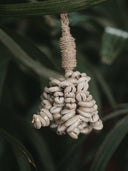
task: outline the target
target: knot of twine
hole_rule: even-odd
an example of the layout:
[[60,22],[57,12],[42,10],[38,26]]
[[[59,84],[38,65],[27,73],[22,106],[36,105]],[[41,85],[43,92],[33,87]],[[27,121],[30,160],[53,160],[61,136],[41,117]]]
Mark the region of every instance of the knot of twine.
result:
[[68,18],[68,14],[61,14],[61,21],[62,33],[62,37],[60,39],[60,44],[62,59],[62,66],[65,70],[65,72],[73,70],[76,66],[76,47],[75,40],[72,36],[70,32],[69,22]]

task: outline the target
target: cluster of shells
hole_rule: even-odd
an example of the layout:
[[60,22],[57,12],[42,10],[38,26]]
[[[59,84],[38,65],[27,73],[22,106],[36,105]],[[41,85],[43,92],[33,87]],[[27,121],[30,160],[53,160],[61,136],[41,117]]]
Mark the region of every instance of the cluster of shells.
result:
[[40,129],[42,125],[43,127],[48,126],[50,125],[52,128],[56,128],[57,134],[61,135],[66,133],[74,139],[77,139],[80,133],[85,134],[89,134],[93,129],[96,130],[101,130],[103,127],[102,121],[100,119],[98,113],[96,102],[90,94],[88,90],[89,86],[88,83],[90,79],[90,77],[89,77],[84,73],[70,71],[65,73],[65,78],[60,78],[56,79],[52,78],[50,80],[49,87],[45,87],[44,90],[43,94],[41,96],[41,104],[38,113],[33,115],[33,117],[32,124],[33,122],[35,128]]

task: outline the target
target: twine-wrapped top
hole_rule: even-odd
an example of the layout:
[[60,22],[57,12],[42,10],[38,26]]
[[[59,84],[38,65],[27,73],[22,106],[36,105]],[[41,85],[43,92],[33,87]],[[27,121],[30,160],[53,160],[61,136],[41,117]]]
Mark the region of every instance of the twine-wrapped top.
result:
[[62,37],[60,39],[60,44],[62,59],[62,66],[65,70],[65,72],[72,70],[76,67],[76,47],[75,40],[72,36],[70,32],[69,22],[68,18],[68,14],[61,14],[61,21],[62,33]]

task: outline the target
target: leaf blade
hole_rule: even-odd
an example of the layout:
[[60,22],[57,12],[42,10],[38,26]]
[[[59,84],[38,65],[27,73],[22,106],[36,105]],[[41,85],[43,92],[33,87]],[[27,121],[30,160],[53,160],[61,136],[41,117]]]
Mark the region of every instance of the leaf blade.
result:
[[94,72],[97,79],[99,83],[105,94],[107,98],[109,103],[112,107],[113,109],[116,105],[116,101],[110,89],[103,76],[99,70],[98,68],[94,67],[93,68]]
[[44,139],[37,133],[36,132],[33,128],[32,130],[32,127],[28,126],[27,129],[28,136],[29,135],[31,135],[30,134],[34,136],[29,136],[29,140],[30,138],[30,140],[32,144],[35,148],[37,152],[39,157],[40,157],[40,160],[43,164],[46,170],[55,171],[56,169],[55,170],[55,165],[52,159],[52,157],[49,150],[47,145]]
[[12,53],[16,58],[26,66],[33,70],[35,72],[40,76],[42,76],[46,78],[53,77],[51,76],[56,77],[61,77],[59,76],[61,75],[56,72],[45,67],[37,61],[33,60],[19,45],[20,44],[18,44],[4,31],[2,30],[4,29],[0,29],[0,40]]
[[68,0],[60,0],[62,1],[54,0],[50,0],[41,2],[30,3],[12,4],[0,5],[0,16],[26,16],[39,15],[56,14],[68,12],[77,11],[85,9],[92,6],[96,5],[105,1],[108,1],[106,0],[81,0],[77,1],[77,0],[72,1]]
[[128,121],[128,116],[127,116],[114,126],[114,127],[106,137],[104,141],[100,147],[96,155],[93,163],[91,169],[91,171],[104,171],[109,161],[113,154],[116,150],[121,142],[128,132],[128,125],[127,127]]
[[9,59],[10,58],[2,58],[0,64],[0,102],[1,102],[3,90],[4,84],[6,77],[8,67]]
[[121,115],[128,113],[128,109],[121,109],[123,110],[119,110],[111,113],[103,118],[103,120],[104,122],[114,118]]
[[7,133],[4,129],[0,128],[0,136],[1,136],[7,140],[12,146],[15,150],[16,147],[18,151],[21,152],[28,162],[30,164],[34,167],[33,168],[37,169],[36,165],[30,153],[31,152],[27,152],[29,151],[25,148],[25,146],[20,143],[20,141],[15,138],[10,134]]
[[109,65],[113,63],[115,59],[120,53],[123,48],[125,43],[128,38],[128,32],[118,29],[111,27],[106,27],[104,32],[102,40],[101,57],[102,62]]

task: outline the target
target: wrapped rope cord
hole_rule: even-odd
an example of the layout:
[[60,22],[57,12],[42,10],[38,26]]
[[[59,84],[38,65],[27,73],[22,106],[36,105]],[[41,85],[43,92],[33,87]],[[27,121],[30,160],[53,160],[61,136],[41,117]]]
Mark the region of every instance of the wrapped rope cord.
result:
[[76,67],[76,50],[75,41],[73,37],[71,36],[70,32],[68,16],[67,14],[61,14],[62,36],[60,39],[60,45],[62,57],[62,66],[65,70],[65,78],[60,78],[56,79],[52,78],[49,84],[49,87],[45,87],[42,95],[41,96],[41,104],[39,110],[33,117],[32,123],[34,124],[35,128],[40,129],[42,125],[43,127],[51,125],[52,128],[56,128],[57,134],[61,135],[66,133],[74,139],[77,139],[80,133],[85,134],[89,134],[93,129],[98,130],[102,130],[103,126],[102,122],[99,117],[96,102],[88,90],[89,86],[88,82],[90,81],[90,77],[88,77],[85,73],[81,73],[78,71],[73,72],[72,70]]
[[65,70],[65,72],[72,70],[76,67],[76,47],[75,40],[72,36],[70,32],[69,22],[68,18],[68,14],[61,14],[61,21],[62,33],[62,37],[60,39],[60,44],[62,59],[62,66]]

